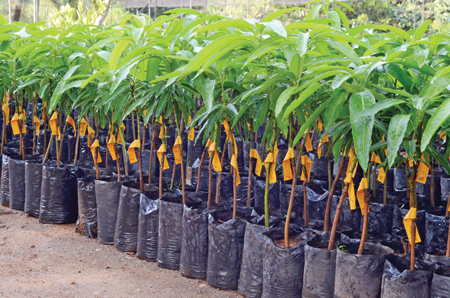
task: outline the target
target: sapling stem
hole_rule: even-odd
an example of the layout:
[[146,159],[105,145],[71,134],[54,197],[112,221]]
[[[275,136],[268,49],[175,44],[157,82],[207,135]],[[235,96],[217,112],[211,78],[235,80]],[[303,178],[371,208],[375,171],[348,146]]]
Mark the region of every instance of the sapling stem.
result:
[[[329,241],[328,250],[333,250],[334,248],[335,236],[336,236],[337,228],[342,208],[344,202],[346,197],[347,197],[349,187],[349,183],[345,183],[340,198],[335,214]],[[354,173],[353,172],[356,166],[356,158],[352,163],[350,170],[350,173]]]
[[[218,173],[217,183],[216,190],[216,195],[215,200],[216,204],[219,203],[220,189],[222,173],[222,171]],[[224,157],[225,159],[226,150],[228,146],[228,142],[226,140],[224,145],[222,153],[220,163],[221,163],[221,167],[223,167]]]
[[197,181],[196,192],[198,193],[200,189],[201,177],[201,172],[203,163],[207,153],[208,149],[206,146],[202,154],[199,165],[198,170],[197,177]]
[[301,163],[301,155],[297,153],[297,159],[296,164],[292,166],[293,176],[292,187],[289,204],[285,223],[284,240],[286,249],[289,248],[289,226],[293,207],[295,196],[295,190],[297,183],[297,178],[298,168]]
[[252,179],[253,163],[253,159],[254,158],[250,157],[250,152],[253,148],[253,134],[252,130],[253,126],[251,122],[250,124],[249,131],[250,136],[250,140],[249,159],[248,181],[247,194],[247,207],[250,207],[251,205],[251,191]]
[[156,126],[156,122],[155,119],[153,119],[152,124],[152,136],[150,150],[149,169],[149,174],[148,183],[151,184],[152,182],[152,177],[153,159],[153,153],[155,145]]
[[330,212],[331,208],[332,199],[337,185],[339,181],[339,178],[344,168],[346,159],[343,155],[341,161],[339,165],[338,170],[328,195],[327,203],[326,208],[324,222],[324,231],[329,231]]

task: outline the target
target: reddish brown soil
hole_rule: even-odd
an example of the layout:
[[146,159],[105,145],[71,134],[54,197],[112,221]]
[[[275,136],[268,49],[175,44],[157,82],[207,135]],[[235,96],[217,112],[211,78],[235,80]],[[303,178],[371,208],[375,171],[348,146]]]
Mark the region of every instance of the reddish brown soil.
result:
[[137,259],[134,255],[123,253],[112,246],[99,245],[96,240],[90,239],[74,234],[76,224],[62,225],[46,225],[38,223],[38,219],[25,216],[23,212],[12,211],[7,208],[2,207],[3,214],[0,214],[0,297],[104,297],[167,297],[173,298],[206,297],[217,298],[240,297],[236,292],[218,290],[211,287],[204,281],[190,279],[179,276],[179,272],[158,268],[156,264]]
[[[284,239],[282,239],[274,241],[274,244],[278,247],[285,249],[287,249],[286,248],[285,244]],[[289,239],[289,248],[291,248],[296,245],[303,241],[302,240],[294,239],[296,240]]]

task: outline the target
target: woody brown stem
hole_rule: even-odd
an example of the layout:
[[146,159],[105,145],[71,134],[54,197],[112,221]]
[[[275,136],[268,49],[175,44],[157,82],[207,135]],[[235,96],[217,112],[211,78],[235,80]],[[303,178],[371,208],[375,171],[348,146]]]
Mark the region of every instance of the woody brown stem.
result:
[[151,184],[152,180],[152,175],[153,157],[153,153],[155,145],[156,124],[156,123],[155,119],[154,121],[153,119],[152,126],[152,135],[150,151],[149,170],[149,174],[148,183]]
[[324,223],[324,231],[329,231],[329,226],[330,214],[332,199],[336,188],[339,181],[339,178],[344,168],[346,158],[343,156],[339,165],[338,170],[330,190],[327,202],[325,214]]
[[[218,176],[216,190],[216,195],[215,200],[216,204],[219,203],[220,187],[221,183],[222,171],[218,173]],[[223,150],[221,158],[221,167],[223,167],[223,164],[225,156],[227,145],[228,145],[226,141],[223,148]]]
[[336,209],[334,220],[331,232],[328,248],[328,250],[332,250],[334,249],[335,235],[336,237],[337,228],[342,208],[344,202],[346,197],[347,197],[349,187],[349,183],[345,183],[338,205]]
[[198,170],[197,177],[197,181],[196,192],[198,193],[200,189],[201,175],[202,166],[208,149],[207,150],[206,146],[202,154],[199,165]]
[[359,247],[358,252],[359,255],[362,255],[367,234],[368,226],[368,217],[369,207],[370,197],[370,193],[369,189],[366,189],[365,191],[364,204],[364,213],[363,228]]
[[285,248],[289,248],[289,226],[293,207],[295,195],[295,190],[297,183],[297,178],[298,168],[300,164],[301,161],[301,157],[299,153],[295,165],[292,166],[292,168],[294,175],[292,183],[292,187],[289,204],[287,213],[286,218],[284,236]]

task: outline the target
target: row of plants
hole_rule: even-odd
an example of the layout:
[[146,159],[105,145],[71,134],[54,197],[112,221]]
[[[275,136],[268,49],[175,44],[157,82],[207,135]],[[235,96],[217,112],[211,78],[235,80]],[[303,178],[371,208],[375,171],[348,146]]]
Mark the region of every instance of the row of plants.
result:
[[[419,206],[439,207],[435,200],[435,173],[440,167],[450,174],[448,137],[450,101],[449,97],[450,73],[448,55],[450,35],[426,33],[429,21],[409,32],[387,25],[364,25],[351,28],[342,8],[352,10],[344,2],[316,0],[303,21],[283,25],[277,18],[300,7],[280,10],[261,19],[229,19],[188,9],[174,9],[154,20],[147,16],[125,16],[114,26],[75,25],[67,28],[53,28],[42,22],[9,24],[0,16],[0,94],[4,94],[2,105],[2,154],[18,156],[24,161],[39,160],[43,162],[42,181],[55,169],[74,170],[66,162],[85,168],[92,164],[95,171],[96,210],[100,218],[101,203],[115,205],[107,239],[101,235],[100,220],[98,228],[100,243],[119,245],[116,238],[123,224],[122,200],[131,200],[136,208],[133,217],[136,222],[143,198],[160,199],[159,228],[167,226],[168,234],[178,240],[177,257],[170,255],[172,241],[163,247],[160,234],[156,260],[160,266],[175,269],[187,248],[180,230],[170,226],[182,223],[184,205],[200,209],[206,226],[210,215],[209,237],[221,226],[234,224],[241,253],[238,259],[245,258],[244,232],[248,209],[261,203],[264,232],[274,243],[266,254],[285,253],[284,263],[273,264],[264,254],[264,297],[286,293],[271,283],[290,264],[299,264],[289,253],[304,248],[308,240],[318,240],[335,263],[344,252],[362,255],[388,255],[389,249],[374,248],[368,233],[371,199],[377,196],[377,180],[382,186],[382,200],[385,205],[390,199],[388,173],[404,171],[406,179],[405,189],[401,194],[409,210],[404,219],[410,271],[421,268],[423,261],[416,259],[416,244],[421,242],[416,221]],[[322,160],[326,160],[326,204],[322,217],[324,234],[310,231],[308,188],[313,186],[311,169]],[[345,244],[339,226],[341,211],[346,208],[360,212],[363,218],[358,241]],[[285,216],[271,203],[271,188],[280,182],[291,189]],[[345,296],[353,290],[334,283],[335,278],[345,281],[348,275],[331,262],[333,290]],[[52,191],[42,183],[39,217],[52,208]],[[98,192],[105,172],[116,180],[115,191]],[[367,282],[368,296],[380,294],[381,276]],[[228,175],[224,170],[230,170],[232,181],[229,195],[220,194]],[[418,193],[419,185],[429,181],[431,196],[423,198]],[[292,286],[294,294],[302,289],[303,264],[296,277],[301,282]],[[163,213],[162,205],[178,203],[177,213]],[[188,144],[201,148],[196,159],[190,159]],[[139,191],[131,196],[127,188],[135,176]],[[222,288],[216,275],[208,273],[208,283]],[[284,223],[272,232],[271,217],[278,217]],[[254,190],[258,180],[263,181],[264,191],[260,197]],[[64,159],[65,146],[71,141],[73,156]],[[232,282],[227,280],[225,289],[237,287],[239,272]],[[202,191],[201,182],[206,165],[207,188]],[[301,214],[292,211],[300,198],[303,207]],[[212,266],[208,255],[207,272],[223,270]],[[386,257],[381,257],[376,266],[383,268]],[[302,256],[302,264],[317,260]],[[331,217],[333,200],[336,205],[333,222]],[[244,202],[241,196],[243,184],[246,189]],[[450,258],[450,242],[444,249]],[[138,233],[136,224],[133,234],[135,242]],[[209,239],[209,246],[221,250]],[[229,218],[221,213],[230,210]]]

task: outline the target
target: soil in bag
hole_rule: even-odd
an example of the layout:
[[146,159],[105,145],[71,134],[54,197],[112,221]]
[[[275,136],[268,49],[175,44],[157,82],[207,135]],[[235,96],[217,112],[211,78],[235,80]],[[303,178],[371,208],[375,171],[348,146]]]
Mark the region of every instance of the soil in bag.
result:
[[435,215],[426,211],[425,220],[425,233],[426,235],[424,240],[427,251],[432,254],[445,255],[447,246],[448,231],[449,219],[444,216]]
[[[181,250],[182,228],[182,220],[183,212],[182,195],[181,191],[176,190],[174,191],[168,191],[164,192],[163,196],[160,200],[159,205],[159,226],[157,262],[159,267],[175,270],[179,269]],[[201,204],[201,199],[193,203],[190,198],[186,196],[186,204],[193,207]]]
[[434,272],[433,276],[431,288],[430,298],[445,298],[450,297],[450,266],[441,266]]
[[182,232],[181,251],[179,272],[182,276],[197,279],[206,279],[208,254],[208,214],[212,211],[207,211],[200,208],[198,209],[190,208],[185,205],[184,206],[182,221]]
[[25,199],[24,212],[30,216],[39,217],[40,207],[41,192],[42,178],[42,170],[43,166],[40,162],[36,162],[27,161],[25,164]]
[[337,251],[335,285],[335,298],[361,297],[368,298],[376,298],[380,297],[383,271],[385,261],[388,255],[394,253],[391,248],[377,244],[368,243],[366,242],[364,246],[363,255],[356,254],[359,247],[359,243],[347,244],[339,247]]
[[97,236],[99,244],[114,245],[114,239],[120,195],[120,190],[123,183],[122,181],[107,181],[95,180],[95,191],[97,206],[97,218],[98,234]]
[[158,245],[159,215],[159,199],[156,200],[148,198],[146,195],[141,193],[140,198],[139,217],[138,230],[137,245],[137,249],[136,256],[141,259],[149,261],[157,261]]
[[301,232],[301,230],[289,233],[289,248],[284,248],[284,229],[279,228],[275,228],[264,234],[263,282],[263,288],[262,297],[266,298],[279,297],[284,297],[288,298],[295,297],[301,297],[302,292],[305,257],[305,246],[307,242],[315,236],[311,231]]
[[386,261],[384,265],[382,285],[381,297],[386,298],[401,298],[405,297],[424,298],[428,298],[430,295],[431,281],[433,273],[436,269],[436,265],[430,262],[426,262],[419,259],[415,260],[415,271],[410,271],[410,255],[398,256],[391,255]]
[[78,182],[78,206],[79,218],[78,218],[75,232],[81,235],[91,238],[96,238],[98,233],[97,222],[97,206],[95,194],[95,183],[93,178],[89,179],[83,178],[79,178],[77,182]]
[[263,268],[264,246],[263,236],[262,233],[266,232],[270,229],[262,225],[247,223],[245,231],[243,252],[242,257],[241,269],[238,284],[238,293],[247,298],[258,298],[262,296],[263,278]]
[[302,298],[315,298],[319,297],[321,298],[334,297],[335,276],[337,247],[341,245],[340,234],[337,232],[334,248],[333,250],[328,250],[330,232],[323,232],[309,241],[308,241],[305,247],[305,261],[303,279]]
[[76,175],[70,171],[67,167],[60,167],[60,168],[48,165],[44,165],[42,171],[42,179],[41,194],[40,209],[39,222],[44,223],[60,224],[75,223],[78,215],[77,196],[77,184]]
[[3,153],[2,158],[1,179],[1,187],[0,192],[2,205],[5,206],[9,207],[10,201],[9,179],[9,157]]
[[10,208],[16,210],[24,211],[25,199],[25,161],[11,158],[9,158],[9,172],[10,180],[9,178],[10,201]]
[[209,215],[208,234],[209,242],[207,272],[207,281],[209,285],[222,290],[236,290],[238,286],[238,282],[241,266],[244,242],[244,238],[246,222],[240,219],[231,219],[231,211],[221,212],[217,211]]
[[[115,231],[114,240],[116,248],[124,252],[136,252],[137,248],[138,226],[140,199],[141,192],[139,183],[125,182],[121,188]],[[154,186],[155,185],[144,184],[144,188],[143,193],[150,198],[156,199],[158,195],[158,187]]]
[[445,255],[436,255],[428,253],[424,253],[424,260],[427,261],[437,264],[437,265],[450,266],[450,257],[445,257]]

